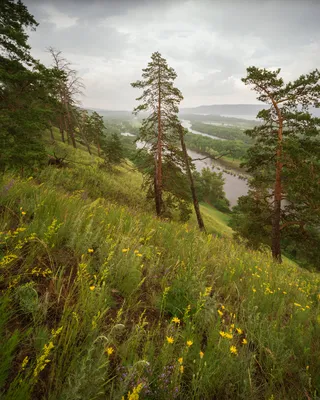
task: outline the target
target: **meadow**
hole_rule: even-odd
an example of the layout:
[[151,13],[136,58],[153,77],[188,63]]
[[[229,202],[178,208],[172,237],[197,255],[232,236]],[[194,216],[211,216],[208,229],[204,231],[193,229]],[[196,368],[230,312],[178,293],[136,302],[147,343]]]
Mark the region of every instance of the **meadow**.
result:
[[141,188],[142,178],[129,162],[111,170],[102,169],[100,160],[81,149],[74,150],[59,144],[55,151],[68,152],[68,165],[63,168],[49,166],[28,176],[6,174],[0,183],[0,278],[1,300],[0,325],[1,339],[0,396],[4,399],[131,399],[264,399],[269,400],[318,399],[320,395],[320,275],[302,269],[287,260],[282,265],[274,264],[268,253],[251,251],[232,239],[232,230],[227,225],[228,217],[207,205],[201,206],[208,233],[199,233],[194,216],[187,224],[154,218],[153,204],[147,203]]

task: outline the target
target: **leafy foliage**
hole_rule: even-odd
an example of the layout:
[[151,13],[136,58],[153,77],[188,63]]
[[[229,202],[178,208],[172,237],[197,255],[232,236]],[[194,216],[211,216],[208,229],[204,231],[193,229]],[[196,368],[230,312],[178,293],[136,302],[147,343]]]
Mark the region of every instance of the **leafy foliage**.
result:
[[195,177],[197,185],[197,192],[199,196],[199,200],[207,202],[215,206],[218,210],[226,212],[230,211],[229,210],[229,203],[225,196],[225,193],[223,188],[224,180],[221,172],[218,173],[207,168],[202,168],[201,174],[197,172],[193,172]]
[[22,171],[42,162],[45,156],[44,148],[39,139],[44,130],[49,126],[49,121],[52,116],[52,106],[54,102],[50,94],[59,75],[55,69],[49,70],[31,58],[29,51],[30,47],[27,42],[26,28],[30,27],[35,28],[36,22],[21,2],[16,3],[10,0],[5,0],[1,3],[0,76],[0,123],[1,127],[0,136],[1,151],[0,160],[0,167],[3,172],[6,168],[17,169]]

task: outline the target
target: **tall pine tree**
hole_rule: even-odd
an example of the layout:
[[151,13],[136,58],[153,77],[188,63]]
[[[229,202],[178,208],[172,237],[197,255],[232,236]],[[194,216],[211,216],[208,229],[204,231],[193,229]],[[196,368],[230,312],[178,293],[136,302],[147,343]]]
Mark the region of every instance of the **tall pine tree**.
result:
[[[259,203],[259,207],[270,208],[271,234],[270,242],[273,257],[276,261],[281,262],[281,240],[285,231],[291,227],[299,227],[301,231],[311,226],[319,226],[320,220],[320,182],[320,141],[319,128],[320,120],[312,116],[310,112],[310,107],[319,106],[320,84],[320,72],[316,70],[306,75],[302,75],[295,81],[286,83],[279,77],[280,69],[273,71],[249,66],[247,70],[247,76],[242,80],[246,85],[250,85],[257,93],[259,99],[270,107],[259,112],[257,117],[262,120],[262,124],[246,132],[256,141],[248,152],[248,160],[245,165],[254,178],[252,183],[254,196]],[[256,202],[242,202],[248,210],[248,205]],[[261,197],[264,192],[264,198]]]
[[[154,167],[153,188],[156,212],[158,216],[163,214],[165,207],[163,199],[164,179],[170,179],[169,174],[164,178],[163,169],[164,163],[171,164],[171,179],[173,171],[177,172],[176,178],[182,173],[179,167],[183,164],[183,156],[180,151],[177,144],[180,138],[178,130],[178,106],[183,97],[179,89],[175,88],[173,83],[177,76],[173,68],[169,67],[166,61],[159,52],[154,52],[152,56],[147,68],[143,69],[142,79],[131,84],[135,88],[143,89],[143,93],[137,100],[142,102],[139,106],[135,108],[134,113],[136,114],[142,111],[150,112],[148,117],[144,119],[140,131],[140,139],[148,144],[149,150],[153,157],[154,163]],[[176,166],[178,170],[174,168]]]

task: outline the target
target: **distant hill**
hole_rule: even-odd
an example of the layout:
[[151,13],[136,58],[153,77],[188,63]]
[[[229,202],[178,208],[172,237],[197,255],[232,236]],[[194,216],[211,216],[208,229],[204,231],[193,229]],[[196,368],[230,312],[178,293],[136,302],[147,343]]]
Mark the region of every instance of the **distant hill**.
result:
[[101,115],[105,117],[112,118],[130,119],[134,116],[133,115],[131,111],[121,110],[120,111],[116,110],[108,110],[96,108],[90,108],[87,110],[91,111],[95,111],[99,113]]
[[[181,108],[179,113],[181,117],[185,114],[225,116],[233,117],[243,119],[248,119],[255,120],[257,113],[266,106],[262,104],[216,104],[214,105],[202,105],[197,107],[187,108]],[[95,111],[107,118],[126,119],[132,119],[133,117],[132,111],[122,110],[108,110],[96,108],[89,108],[89,110]],[[320,109],[313,108],[312,111],[315,116],[320,117]],[[146,117],[147,113],[140,113],[139,118]]]
[[[259,111],[267,107],[263,104],[217,104],[213,105],[204,105],[196,107],[190,108],[180,108],[180,114],[201,114],[222,115],[231,116],[248,119],[250,118],[254,119]],[[320,117],[320,109],[313,108],[312,111],[314,115]]]
[[208,114],[217,115],[228,115],[251,116],[255,117],[260,110],[264,108],[264,106],[259,104],[218,104],[214,105],[202,105],[197,107],[189,108],[183,108],[179,111],[182,113]]

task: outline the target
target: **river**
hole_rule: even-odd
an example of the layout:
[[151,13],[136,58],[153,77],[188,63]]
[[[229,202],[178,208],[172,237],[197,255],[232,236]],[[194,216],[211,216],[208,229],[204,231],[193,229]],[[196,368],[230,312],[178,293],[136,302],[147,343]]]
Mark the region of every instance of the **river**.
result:
[[213,135],[211,135],[201,132],[191,129],[192,124],[191,121],[182,119],[181,121],[181,125],[185,128],[187,129],[192,133],[203,136],[208,137],[212,139],[219,140],[226,140]]
[[[208,159],[195,161],[194,162],[197,171],[200,172],[204,168],[208,167],[216,172],[222,172],[223,177],[225,182],[224,185],[224,190],[226,194],[226,198],[229,200],[231,208],[236,205],[239,197],[247,194],[248,190],[248,186],[247,181],[239,178],[237,171],[228,168],[229,173],[224,172],[225,166],[217,160],[213,160],[209,158]],[[193,133],[198,134],[209,137],[212,139],[221,139],[216,137],[192,130],[189,128],[188,123],[191,125],[190,121],[183,120],[183,126],[187,128]],[[188,154],[192,159],[196,159],[205,157],[204,155],[192,150],[188,150]],[[142,148],[145,144],[139,140],[136,144],[138,148]],[[127,132],[123,132],[125,133],[120,133],[124,136],[136,136]]]
[[[236,205],[239,197],[248,194],[248,186],[247,181],[239,178],[236,171],[229,170],[232,174],[224,172],[225,167],[217,160],[213,160],[209,158],[207,159],[194,161],[194,163],[198,172],[201,172],[202,169],[208,167],[212,170],[216,172],[222,172],[223,178],[225,182],[224,185],[224,190],[226,194],[226,198],[229,200],[231,208]],[[189,156],[193,159],[203,158],[204,155],[194,151],[188,149]]]

